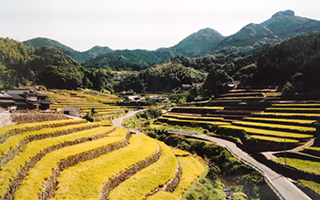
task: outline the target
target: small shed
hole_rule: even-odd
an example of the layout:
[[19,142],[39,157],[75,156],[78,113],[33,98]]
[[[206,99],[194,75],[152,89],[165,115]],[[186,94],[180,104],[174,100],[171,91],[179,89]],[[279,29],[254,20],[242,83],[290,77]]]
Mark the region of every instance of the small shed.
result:
[[75,117],[79,117],[80,115],[81,107],[64,107],[64,114],[70,115]]

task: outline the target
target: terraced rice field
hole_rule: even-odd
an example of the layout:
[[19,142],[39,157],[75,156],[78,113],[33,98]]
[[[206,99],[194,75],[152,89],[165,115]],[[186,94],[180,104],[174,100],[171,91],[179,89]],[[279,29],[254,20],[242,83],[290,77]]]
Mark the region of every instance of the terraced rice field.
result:
[[202,121],[200,120],[207,121],[224,121],[224,118],[220,117],[207,117],[195,116],[185,115],[169,114],[163,114],[163,117],[168,118],[184,119],[187,120],[197,120]]
[[48,97],[55,103],[49,107],[53,110],[60,110],[66,107],[81,107],[80,115],[84,115],[91,112],[93,107],[96,112],[93,117],[97,120],[109,120],[116,116],[120,116],[124,114],[124,109],[120,107],[107,105],[106,103],[109,103],[119,101],[120,99],[113,95],[103,94],[98,92],[90,91],[81,91],[83,92],[75,91],[66,91],[64,90],[57,93],[47,93]]
[[212,125],[216,126],[223,125],[228,125],[231,123],[219,121],[208,121],[196,120],[180,119],[164,117],[161,117],[157,119],[160,121],[164,121],[170,124],[180,124],[180,123],[189,125],[191,124],[195,124],[202,125],[200,124],[207,125]]
[[312,125],[318,121],[316,120],[312,120],[294,119],[290,119],[272,118],[254,117],[247,117],[242,119],[245,121],[262,122],[271,123],[275,123],[292,125],[305,126],[314,126]]
[[[115,128],[111,126],[101,126],[105,123],[88,123],[82,120],[63,120],[59,121],[50,121],[46,123],[30,123],[18,126],[4,127],[0,132],[7,135],[7,139],[0,145],[1,152],[4,157],[13,149],[19,149],[2,163],[0,174],[0,199],[104,199],[144,199],[148,196],[155,199],[154,193],[160,189],[159,196],[163,193],[179,198],[200,175],[204,170],[204,166],[187,152],[179,151],[175,154],[168,146],[144,135],[130,135],[127,129]],[[29,127],[22,133],[21,127]],[[28,142],[23,143],[23,147],[19,147],[26,138]],[[14,130],[18,131],[13,134],[7,134]]]
[[320,162],[316,162],[312,161],[298,159],[292,158],[288,158],[280,157],[276,159],[272,159],[276,162],[280,163],[284,165],[286,159],[286,164],[297,169],[302,171],[305,172],[317,175],[320,175]]
[[178,113],[183,113],[200,114],[209,114],[211,112],[215,112],[217,110],[223,110],[224,108],[225,107],[217,106],[206,106],[204,107],[178,107],[171,109],[171,112]]
[[261,128],[269,130],[273,130],[288,131],[299,133],[305,133],[312,134],[316,132],[316,128],[312,127],[296,126],[291,125],[287,125],[272,123],[267,123],[244,121],[238,121],[231,123],[234,125],[248,127],[257,128]]
[[288,112],[284,113],[278,112],[263,112],[259,113],[254,113],[250,116],[259,117],[264,117],[281,118],[298,119],[306,119],[315,120],[320,119],[320,114],[314,113],[292,113]]
[[179,200],[182,195],[187,191],[190,186],[205,170],[204,166],[195,158],[191,156],[190,155],[190,154],[186,152],[182,152],[178,150],[179,151],[174,151],[174,152],[177,157],[180,166],[182,171],[182,175],[180,181],[178,185],[173,192],[170,192],[160,191],[154,195],[150,196],[147,200],[164,200],[166,199]]
[[294,133],[290,132],[280,131],[267,130],[262,128],[261,129],[255,128],[244,127],[233,125],[228,125],[224,126],[220,126],[220,128],[224,128],[232,130],[242,130],[249,134],[250,135],[261,135],[274,137],[287,138],[298,139],[300,140],[313,138],[314,137],[313,135],[305,134]]

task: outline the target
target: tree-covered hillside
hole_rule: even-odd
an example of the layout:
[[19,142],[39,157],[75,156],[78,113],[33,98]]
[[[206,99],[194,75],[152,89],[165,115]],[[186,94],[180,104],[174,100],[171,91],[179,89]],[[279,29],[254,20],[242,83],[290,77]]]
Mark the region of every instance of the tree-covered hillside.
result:
[[108,47],[104,47],[96,46],[86,51],[82,52],[73,49],[57,41],[51,39],[38,37],[38,38],[31,39],[24,42],[26,44],[32,48],[35,49],[39,49],[42,47],[51,47],[59,49],[61,49],[63,53],[64,53],[70,56],[77,61],[81,63],[85,63],[91,59],[103,54],[108,53],[114,51]]
[[44,85],[48,88],[76,89],[77,87],[81,87],[99,90],[107,90],[112,91],[112,87],[110,87],[109,81],[112,79],[113,75],[109,68],[92,69],[84,69],[79,62],[76,61],[68,55],[62,52],[62,50],[51,47],[44,47],[34,50],[27,46],[23,43],[15,41],[11,39],[6,39],[0,38],[0,89],[5,90],[20,86],[23,87],[39,84]]
[[172,55],[171,53],[166,51],[160,50],[155,51],[137,50],[116,50],[116,51],[109,53],[104,54],[95,58],[84,64],[84,68],[92,68],[96,69],[107,66],[115,70],[132,70],[137,71],[145,69],[155,65],[160,64],[166,60],[168,60]]
[[27,84],[28,80],[33,80],[35,76],[33,72],[30,68],[30,61],[34,59],[35,57],[33,50],[29,48],[23,44],[7,38],[0,38],[0,88],[5,89],[10,88],[14,85],[17,86],[20,84]]
[[137,74],[133,74],[127,77],[118,84],[117,90],[119,91],[132,89],[138,92],[146,91],[153,92],[170,92],[182,90],[181,89],[182,84],[187,84],[191,85],[194,83],[202,83],[205,79],[208,73],[203,73],[196,70],[190,67],[186,67],[180,64],[169,62],[142,71]]

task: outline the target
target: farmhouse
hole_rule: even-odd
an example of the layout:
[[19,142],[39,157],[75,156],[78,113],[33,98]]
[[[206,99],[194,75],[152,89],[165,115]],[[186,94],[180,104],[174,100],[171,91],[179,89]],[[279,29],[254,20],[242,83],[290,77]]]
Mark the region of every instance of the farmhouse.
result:
[[46,100],[47,97],[48,96],[34,90],[26,89],[11,89],[13,90],[9,90],[6,92],[1,92],[0,97],[0,106],[6,108],[13,106],[15,106],[17,110],[32,109],[39,109],[44,110],[49,109],[51,102],[50,102]]
[[1,91],[0,94],[0,106],[5,108],[13,106],[15,106],[15,102],[16,101],[12,100],[12,97],[3,91]]

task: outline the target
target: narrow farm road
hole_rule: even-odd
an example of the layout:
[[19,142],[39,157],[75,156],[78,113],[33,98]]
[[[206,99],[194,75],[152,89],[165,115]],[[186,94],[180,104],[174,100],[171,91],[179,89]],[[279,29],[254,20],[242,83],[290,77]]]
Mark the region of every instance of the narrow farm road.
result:
[[[186,136],[195,138],[209,141],[214,142],[222,146],[227,148],[237,157],[243,160],[263,172],[271,184],[275,187],[278,192],[282,197],[282,199],[293,200],[312,200],[291,182],[286,178],[279,174],[273,171],[273,170],[257,161],[245,152],[239,148],[233,143],[229,141],[223,139],[212,137],[205,135],[195,135],[180,133],[175,134],[187,135]],[[133,116],[138,112],[142,112],[146,109],[142,110],[134,111],[129,111],[126,116],[113,120],[113,125],[118,127],[122,127],[122,119]]]
[[239,148],[233,143],[229,141],[218,138],[212,137],[205,135],[192,135],[184,134],[182,135],[187,135],[190,137],[201,139],[217,143],[227,148],[233,152],[236,156],[248,163],[254,166],[262,171],[269,180],[271,183],[279,192],[284,199],[291,200],[311,200],[311,199],[291,182],[286,178],[282,176],[282,175],[275,172],[273,170],[257,161],[245,152],[243,151]]
[[125,116],[118,118],[114,119],[112,122],[114,126],[118,127],[122,127],[122,123],[123,119],[134,116],[136,113],[145,111],[147,109],[143,109],[141,110],[133,111],[129,111]]

